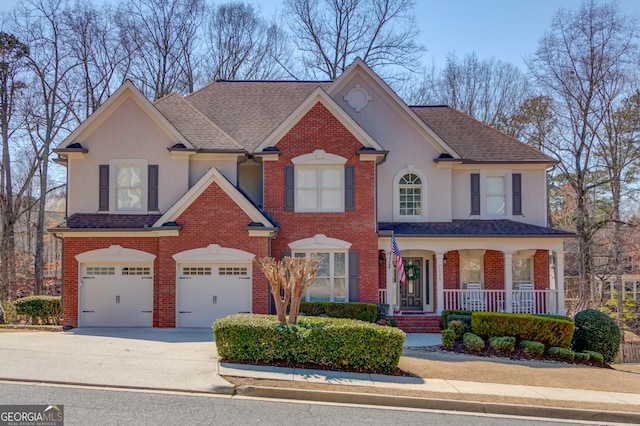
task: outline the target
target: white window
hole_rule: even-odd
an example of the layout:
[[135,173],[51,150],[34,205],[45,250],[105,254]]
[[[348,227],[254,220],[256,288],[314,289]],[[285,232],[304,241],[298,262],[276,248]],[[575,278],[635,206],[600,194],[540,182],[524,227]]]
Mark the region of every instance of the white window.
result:
[[296,189],[295,200],[296,206],[295,210],[299,212],[339,212],[344,211],[344,166],[322,165],[301,165],[295,167],[295,181]]
[[484,262],[484,250],[460,250],[460,275],[462,288],[467,288],[468,283],[483,284]]
[[304,300],[309,301],[348,302],[347,277],[347,257],[348,253],[346,251],[318,252],[310,252],[297,252],[293,253],[293,257],[306,257],[313,254],[319,257],[323,260],[315,280],[308,290]]
[[110,172],[110,200],[112,200],[110,210],[113,213],[139,212],[147,210],[147,203],[148,189],[147,185],[148,175],[148,164],[147,160],[111,160],[109,168]]
[[316,150],[311,153],[298,156],[291,160],[295,167],[295,212],[341,212],[345,210],[345,174],[344,170],[347,159],[339,155],[328,153],[323,150]]
[[506,176],[487,176],[485,180],[485,199],[486,211],[488,215],[496,215],[505,216],[507,212],[506,206],[507,206]]
[[422,216],[422,181],[420,177],[413,173],[408,173],[400,178],[399,185],[399,212],[400,216]]
[[533,258],[529,256],[514,256],[512,259],[512,272],[513,270],[512,278],[514,287],[518,288],[520,284],[529,284],[533,283]]

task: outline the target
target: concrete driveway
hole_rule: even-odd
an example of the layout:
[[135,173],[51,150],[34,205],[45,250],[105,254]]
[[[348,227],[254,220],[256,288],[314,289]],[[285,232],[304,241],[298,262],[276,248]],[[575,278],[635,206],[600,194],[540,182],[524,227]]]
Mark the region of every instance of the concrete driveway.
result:
[[193,329],[108,328],[80,328],[65,332],[17,332],[0,334],[0,379],[22,380],[82,384],[209,392],[233,392],[233,387],[217,375],[217,355],[211,328]]

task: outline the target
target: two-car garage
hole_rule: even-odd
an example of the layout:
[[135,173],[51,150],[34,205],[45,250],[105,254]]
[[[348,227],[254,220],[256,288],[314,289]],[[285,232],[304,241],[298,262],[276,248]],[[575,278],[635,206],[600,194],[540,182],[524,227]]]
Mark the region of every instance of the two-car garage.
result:
[[[75,256],[79,262],[78,325],[82,327],[152,327],[154,315],[154,263],[155,255],[137,250],[123,248],[119,246],[112,246],[107,249],[100,249]],[[252,254],[238,250],[221,248],[215,244],[205,248],[191,250],[172,256],[176,266],[175,303],[176,327],[210,327],[215,320],[232,314],[251,312],[252,304]],[[163,303],[159,303],[160,309],[166,309]]]

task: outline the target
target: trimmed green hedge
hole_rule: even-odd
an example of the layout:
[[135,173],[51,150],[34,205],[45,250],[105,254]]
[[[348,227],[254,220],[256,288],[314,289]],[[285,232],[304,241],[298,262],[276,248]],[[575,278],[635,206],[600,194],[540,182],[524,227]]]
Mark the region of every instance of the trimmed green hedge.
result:
[[495,336],[489,339],[489,344],[490,348],[497,352],[508,353],[513,352],[515,347],[516,341],[515,337],[509,336],[503,336],[499,337]]
[[479,336],[475,334],[471,333],[465,333],[463,337],[463,342],[465,346],[469,351],[474,352],[478,352],[482,351],[485,347],[485,341]]
[[544,354],[545,346],[543,343],[532,341],[522,340],[520,343],[520,348],[522,348],[525,353],[531,356],[539,356]]
[[456,335],[454,330],[449,328],[441,331],[442,342],[442,346],[447,349],[452,349],[454,345],[456,339]]
[[450,320],[449,316],[454,315],[458,317],[454,319],[462,319],[457,316],[468,316],[469,318],[467,325],[470,329],[471,325],[471,317],[472,311],[466,310],[443,310],[441,316],[441,329],[446,329],[449,322],[452,318]]
[[618,354],[620,343],[620,330],[616,322],[605,313],[592,309],[586,309],[575,314],[575,331],[572,344],[574,351],[579,352],[586,350],[598,352],[603,355],[604,361],[608,364],[614,362]]
[[553,357],[563,360],[567,360],[572,361],[575,357],[575,352],[569,349],[561,347],[550,347],[548,351],[548,354]]
[[569,348],[571,344],[574,328],[573,322],[567,318],[563,318],[526,314],[521,314],[486,312],[472,312],[472,332],[483,337],[506,336],[516,337],[517,341],[526,340],[541,342],[547,347],[557,346],[558,347]]
[[39,296],[31,296],[18,299],[14,302],[17,315],[24,315],[39,319],[42,324],[56,324],[61,311],[61,296],[47,296],[41,295]]
[[323,365],[335,368],[345,368],[369,371],[392,371],[397,368],[405,338],[405,333],[396,328],[380,326],[356,320],[320,317],[299,317],[297,325],[283,324],[274,316],[243,314],[237,314],[215,321],[213,325],[214,336],[219,356],[225,360],[238,361],[250,361],[267,363],[280,361]]
[[299,313],[309,316],[325,316],[335,318],[343,318],[354,319],[371,323],[375,323],[378,315],[378,306],[373,303],[351,302],[301,302]]

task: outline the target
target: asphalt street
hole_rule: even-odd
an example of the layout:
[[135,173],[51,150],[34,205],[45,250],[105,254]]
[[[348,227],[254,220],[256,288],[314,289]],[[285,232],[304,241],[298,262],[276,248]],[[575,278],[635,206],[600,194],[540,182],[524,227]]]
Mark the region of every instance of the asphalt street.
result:
[[65,426],[82,425],[154,425],[277,425],[281,426],[318,425],[421,425],[484,426],[488,425],[509,426],[587,424],[581,423],[539,419],[440,412],[435,412],[424,410],[396,409],[336,404],[322,404],[311,401],[303,402],[277,401],[252,398],[187,393],[135,391],[84,387],[0,382],[0,401],[4,404],[47,404],[64,405]]

